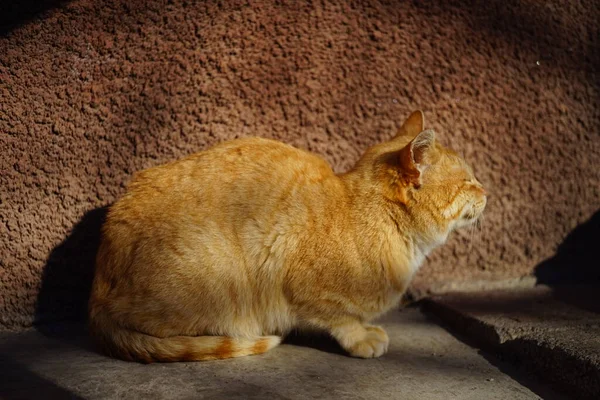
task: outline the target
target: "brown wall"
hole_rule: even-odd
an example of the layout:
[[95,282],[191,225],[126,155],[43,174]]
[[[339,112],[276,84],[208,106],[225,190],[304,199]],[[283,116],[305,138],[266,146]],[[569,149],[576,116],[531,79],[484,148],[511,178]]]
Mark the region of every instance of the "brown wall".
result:
[[463,153],[491,194],[483,229],[471,239],[469,231],[455,233],[447,246],[432,255],[416,279],[417,288],[438,288],[451,282],[502,280],[530,275],[538,263],[551,256],[569,232],[600,208],[599,10],[594,1],[506,2],[502,0],[401,2],[397,1],[286,1],[197,1],[80,0],[57,5],[26,21],[13,12],[0,40],[0,231],[0,328],[15,328],[30,325],[34,316],[40,320],[77,316],[84,310],[94,251],[104,206],[121,194],[132,173],[231,138],[252,135],[274,138],[320,153],[340,172],[350,167],[365,147],[390,136],[405,116],[417,107],[426,110],[427,126],[437,129],[440,140]]

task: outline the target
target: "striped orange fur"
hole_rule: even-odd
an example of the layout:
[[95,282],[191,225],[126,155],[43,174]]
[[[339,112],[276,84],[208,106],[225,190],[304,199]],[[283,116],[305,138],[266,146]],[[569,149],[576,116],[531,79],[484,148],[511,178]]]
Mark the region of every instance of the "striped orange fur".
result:
[[330,332],[350,355],[363,358],[378,357],[387,351],[389,338],[382,328],[367,323],[397,304],[427,253],[444,242],[452,230],[476,221],[486,205],[485,191],[463,159],[438,143],[432,130],[424,130],[422,112],[413,112],[393,139],[369,148],[351,171],[337,176],[322,158],[279,142],[254,137],[231,141],[174,162],[136,173],[125,195],[111,206],[103,230],[90,302],[90,326],[92,334],[107,353],[126,360],[153,362],[209,360],[264,353],[275,346],[293,328],[316,328]]

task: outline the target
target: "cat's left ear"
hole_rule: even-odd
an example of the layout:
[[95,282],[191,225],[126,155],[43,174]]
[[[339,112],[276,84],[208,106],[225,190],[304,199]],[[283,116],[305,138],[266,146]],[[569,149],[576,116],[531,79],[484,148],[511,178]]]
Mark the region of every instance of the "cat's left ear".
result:
[[435,135],[434,131],[430,129],[421,132],[399,152],[400,161],[400,165],[405,175],[414,186],[418,187],[421,183],[421,175],[429,164],[429,157],[427,157],[428,153],[433,149],[435,141]]

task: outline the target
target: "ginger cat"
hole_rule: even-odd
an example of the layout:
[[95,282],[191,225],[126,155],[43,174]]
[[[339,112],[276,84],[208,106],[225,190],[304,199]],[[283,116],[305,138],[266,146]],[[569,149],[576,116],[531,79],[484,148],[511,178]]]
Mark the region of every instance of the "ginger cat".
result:
[[127,360],[164,362],[221,359],[265,352],[279,344],[282,337],[295,328],[315,328],[329,332],[352,357],[379,357],[388,350],[388,336],[382,328],[367,323],[396,305],[428,252],[445,241],[451,230],[474,222],[484,210],[487,195],[467,164],[456,153],[439,145],[432,130],[423,130],[423,114],[419,111],[412,113],[393,140],[369,148],[351,171],[337,176],[322,158],[279,142],[254,137],[230,141],[175,162],[142,171],[134,176],[127,193],[110,208],[103,230],[89,308],[91,333],[108,354]]

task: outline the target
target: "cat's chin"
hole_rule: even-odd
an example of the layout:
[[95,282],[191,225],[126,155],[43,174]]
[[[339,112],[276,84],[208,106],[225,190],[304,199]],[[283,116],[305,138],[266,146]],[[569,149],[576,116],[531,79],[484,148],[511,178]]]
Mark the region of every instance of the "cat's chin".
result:
[[471,216],[459,219],[457,222],[456,220],[453,230],[459,229],[471,226],[478,223],[480,216],[481,215],[477,215],[475,216]]

